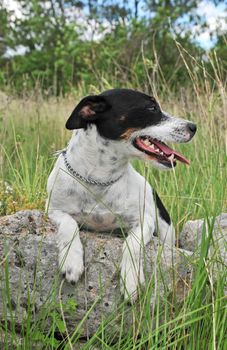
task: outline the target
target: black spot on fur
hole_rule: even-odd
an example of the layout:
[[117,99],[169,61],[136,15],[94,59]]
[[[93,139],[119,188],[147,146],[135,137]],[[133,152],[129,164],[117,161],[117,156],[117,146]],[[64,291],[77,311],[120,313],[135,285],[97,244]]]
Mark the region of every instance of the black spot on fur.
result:
[[155,201],[160,217],[170,225],[171,224],[171,220],[169,215],[161,200],[158,195],[156,191],[154,189],[153,191],[154,201]]

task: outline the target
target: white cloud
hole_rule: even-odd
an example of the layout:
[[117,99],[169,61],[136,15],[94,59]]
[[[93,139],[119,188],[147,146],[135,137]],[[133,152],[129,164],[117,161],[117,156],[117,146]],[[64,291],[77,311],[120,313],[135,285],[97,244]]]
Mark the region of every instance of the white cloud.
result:
[[21,45],[17,46],[16,45],[15,49],[7,48],[7,50],[4,55],[4,57],[8,58],[12,57],[16,55],[24,55],[27,51],[26,47],[25,47]]
[[66,14],[69,22],[71,23],[75,23],[75,30],[79,33],[82,40],[91,40],[98,41],[102,39],[106,34],[111,32],[111,24],[105,19],[103,20],[101,24],[97,21],[98,20],[88,18],[88,16],[81,10],[77,8],[68,8],[70,9],[66,9]]
[[198,7],[194,13],[202,17],[202,18],[207,24],[207,28],[202,29],[200,25],[192,26],[192,34],[198,33],[200,34],[196,34],[196,40],[200,45],[206,49],[208,49],[214,45],[216,39],[211,38],[210,34],[214,33],[214,37],[217,32],[221,34],[227,31],[227,14],[225,11],[224,4],[220,4],[217,6],[211,1],[204,0],[199,3]]
[[9,9],[9,10],[13,12],[13,17],[12,17],[13,19],[17,18],[21,18],[22,16],[22,10],[18,2],[14,0],[3,0],[3,3],[5,7]]

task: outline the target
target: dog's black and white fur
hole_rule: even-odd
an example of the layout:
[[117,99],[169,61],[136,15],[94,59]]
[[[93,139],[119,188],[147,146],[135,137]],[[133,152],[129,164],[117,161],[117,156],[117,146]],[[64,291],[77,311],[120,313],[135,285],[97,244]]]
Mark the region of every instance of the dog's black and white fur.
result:
[[[185,158],[177,153],[161,152],[166,146],[163,142],[173,142],[182,143],[190,141],[196,130],[195,124],[188,121],[173,117],[162,111],[154,98],[137,91],[126,89],[113,89],[96,96],[89,96],[84,98],[73,111],[66,124],[67,129],[76,129],[65,151],[61,153],[48,180],[48,191],[49,195],[47,203],[49,216],[58,226],[58,236],[59,262],[63,273],[68,281],[76,282],[84,271],[83,254],[83,248],[80,240],[79,227],[84,224],[90,229],[98,231],[105,231],[114,229],[124,224],[128,232],[123,248],[123,255],[121,265],[121,289],[126,298],[131,295],[135,298],[138,284],[144,282],[141,248],[145,246],[152,238],[155,232],[159,233],[161,240],[173,245],[175,241],[174,229],[168,214],[157,194],[154,193],[149,183],[129,164],[129,159],[136,157],[148,161],[156,167],[163,169],[171,168],[176,165],[176,160],[186,162]],[[76,172],[80,174],[80,178],[74,176]]]

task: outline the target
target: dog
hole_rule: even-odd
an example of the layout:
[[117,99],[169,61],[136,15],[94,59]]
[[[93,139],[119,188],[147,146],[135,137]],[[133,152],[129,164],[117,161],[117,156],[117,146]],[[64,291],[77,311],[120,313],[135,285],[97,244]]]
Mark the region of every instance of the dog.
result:
[[123,245],[123,252],[121,264],[121,291],[125,298],[136,298],[139,285],[144,283],[142,248],[158,233],[161,241],[173,246],[175,242],[175,231],[169,215],[157,193],[153,191],[150,185],[132,166],[128,161],[132,158],[140,158],[160,169],[172,169],[179,161],[185,164],[190,164],[184,156],[167,146],[164,142],[185,143],[191,140],[196,131],[196,125],[189,121],[174,117],[163,111],[154,97],[149,96],[141,92],[128,89],[113,89],[104,92],[99,95],[88,96],[82,99],[73,111],[66,123],[66,128],[74,131],[67,148],[61,151],[48,180],[48,198],[47,202],[48,214],[58,227],[57,237],[59,252],[59,262],[61,270],[67,281],[76,283],[84,271],[83,250],[78,229],[83,225],[90,229],[98,232],[117,229],[123,225],[128,234]]

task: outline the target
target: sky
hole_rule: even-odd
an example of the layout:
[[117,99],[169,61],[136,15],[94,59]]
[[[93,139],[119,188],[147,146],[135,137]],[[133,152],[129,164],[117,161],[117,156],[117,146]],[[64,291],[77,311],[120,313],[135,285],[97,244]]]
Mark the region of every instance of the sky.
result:
[[[198,14],[204,18],[208,24],[208,28],[204,29],[202,33],[198,35],[197,32],[200,28],[199,25],[194,25],[190,27],[191,31],[195,34],[195,41],[203,48],[209,50],[215,43],[215,38],[211,39],[209,33],[217,29],[218,29],[222,32],[227,30],[227,13],[223,11],[225,7],[224,2],[215,7],[214,3],[208,0],[201,0],[198,7],[195,11],[195,14]],[[21,16],[20,8],[15,0],[4,0],[10,10],[15,11],[17,17]],[[88,39],[92,30],[87,29],[87,33],[85,37]],[[97,40],[101,37],[99,36]]]
[[[223,1],[223,3],[216,6],[211,2],[206,0],[204,0],[200,2],[200,3],[197,10],[196,11],[199,15],[204,16],[208,24],[209,29],[203,30],[205,31],[201,34],[197,36],[196,40],[204,49],[208,49],[212,47],[215,43],[215,39],[210,39],[209,32],[218,29],[222,32],[227,30],[227,15],[226,11],[224,14],[224,10],[225,6]],[[194,30],[199,29],[195,27],[191,29]]]

